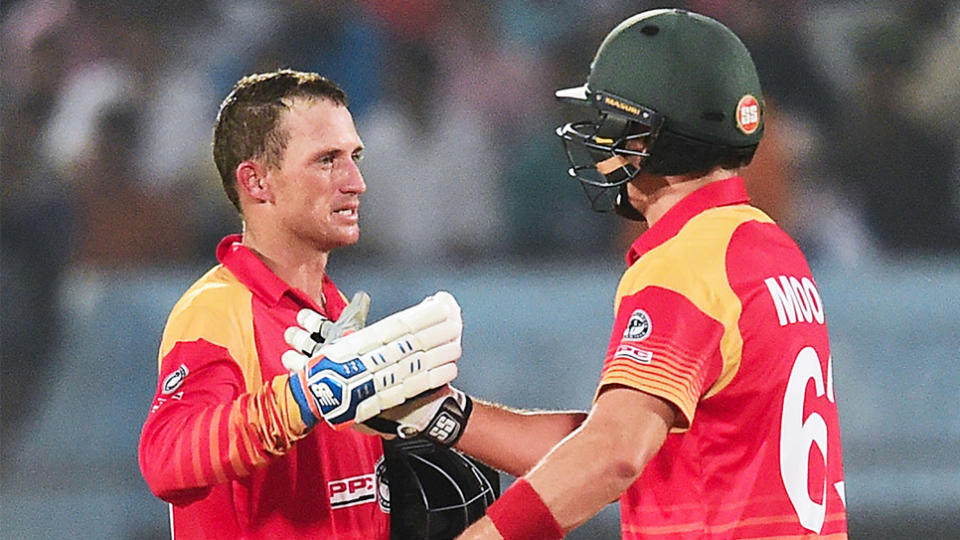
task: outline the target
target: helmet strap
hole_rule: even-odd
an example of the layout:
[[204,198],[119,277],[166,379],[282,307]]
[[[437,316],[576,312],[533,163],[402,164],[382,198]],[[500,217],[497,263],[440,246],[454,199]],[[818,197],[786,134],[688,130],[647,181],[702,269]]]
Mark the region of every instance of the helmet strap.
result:
[[615,213],[620,216],[633,221],[644,222],[646,221],[645,216],[630,203],[627,191],[627,184],[622,184],[620,187],[618,196],[615,203],[614,208]]

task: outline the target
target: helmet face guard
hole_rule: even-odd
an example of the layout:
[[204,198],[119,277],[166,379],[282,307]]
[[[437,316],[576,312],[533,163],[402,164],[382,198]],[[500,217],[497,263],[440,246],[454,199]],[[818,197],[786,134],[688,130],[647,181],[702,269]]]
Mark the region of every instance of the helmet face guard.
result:
[[[579,181],[594,211],[601,212],[620,211],[623,205],[629,205],[625,196],[625,187],[641,170],[643,161],[649,157],[649,149],[658,135],[663,122],[663,117],[651,109],[614,95],[602,92],[589,93],[584,87],[556,92],[559,99],[589,105],[598,113],[595,119],[567,123],[557,128],[556,133],[563,141],[569,164],[568,174]],[[645,140],[646,150],[627,149],[628,143],[635,140]],[[626,208],[626,217],[637,219],[635,210],[631,213],[632,208]],[[632,163],[630,157],[639,158],[639,164]]]

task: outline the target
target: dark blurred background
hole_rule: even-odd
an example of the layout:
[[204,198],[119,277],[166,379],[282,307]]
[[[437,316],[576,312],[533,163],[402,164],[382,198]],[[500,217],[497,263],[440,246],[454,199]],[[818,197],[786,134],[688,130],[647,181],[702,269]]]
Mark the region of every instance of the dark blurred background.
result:
[[[458,385],[471,393],[520,406],[589,408],[612,318],[612,302],[626,247],[640,229],[612,216],[592,214],[576,183],[565,176],[566,160],[552,129],[572,115],[553,101],[553,89],[581,84],[600,39],[623,18],[652,7],[687,7],[716,17],[742,36],[758,65],[768,107],[768,129],[756,160],[744,173],[754,201],[792,233],[811,258],[829,319],[845,449],[846,488],[851,538],[960,538],[960,67],[960,4],[949,1],[883,1],[709,0],[674,2],[539,0],[361,0],[354,2],[239,0],[22,0],[2,2],[2,133],[0,161],[2,268],[0,535],[4,538],[167,538],[167,507],[150,495],[137,470],[136,443],[155,385],[156,351],[165,316],[182,291],[210,265],[218,238],[239,230],[239,221],[220,189],[209,148],[218,103],[243,74],[282,67],[318,71],[344,86],[366,150],[361,242],[335,253],[328,271],[344,291],[370,291],[376,319],[442,288],[455,293],[464,308],[465,348]],[[614,504],[570,538],[617,538],[617,508]]]

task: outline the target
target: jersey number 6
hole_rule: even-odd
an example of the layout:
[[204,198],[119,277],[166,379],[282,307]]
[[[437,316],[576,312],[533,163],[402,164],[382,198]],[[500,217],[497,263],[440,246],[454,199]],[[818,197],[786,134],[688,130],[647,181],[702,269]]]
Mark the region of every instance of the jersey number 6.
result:
[[[831,404],[835,403],[832,372],[832,358],[828,359],[825,384],[818,354],[813,347],[805,347],[799,353],[792,368],[783,401],[780,442],[780,472],[787,493],[802,526],[809,530],[819,533],[823,526],[826,514],[828,437],[828,425],[818,412],[812,412],[804,419],[804,404],[808,383],[813,380],[816,398],[826,398]],[[818,503],[811,497],[808,489],[810,470],[809,458],[816,459],[816,454],[811,457],[811,448],[816,445],[824,474]],[[843,500],[843,482],[837,482],[834,486]]]

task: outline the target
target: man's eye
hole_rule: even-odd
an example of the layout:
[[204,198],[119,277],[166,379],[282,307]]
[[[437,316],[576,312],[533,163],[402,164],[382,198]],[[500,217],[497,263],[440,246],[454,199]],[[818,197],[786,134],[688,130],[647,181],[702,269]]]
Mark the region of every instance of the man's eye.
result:
[[335,158],[335,157],[331,155],[327,155],[320,158],[319,162],[323,165],[327,166],[332,165],[334,164]]
[[364,157],[362,152],[356,152],[351,156],[354,162],[360,162],[363,158]]

